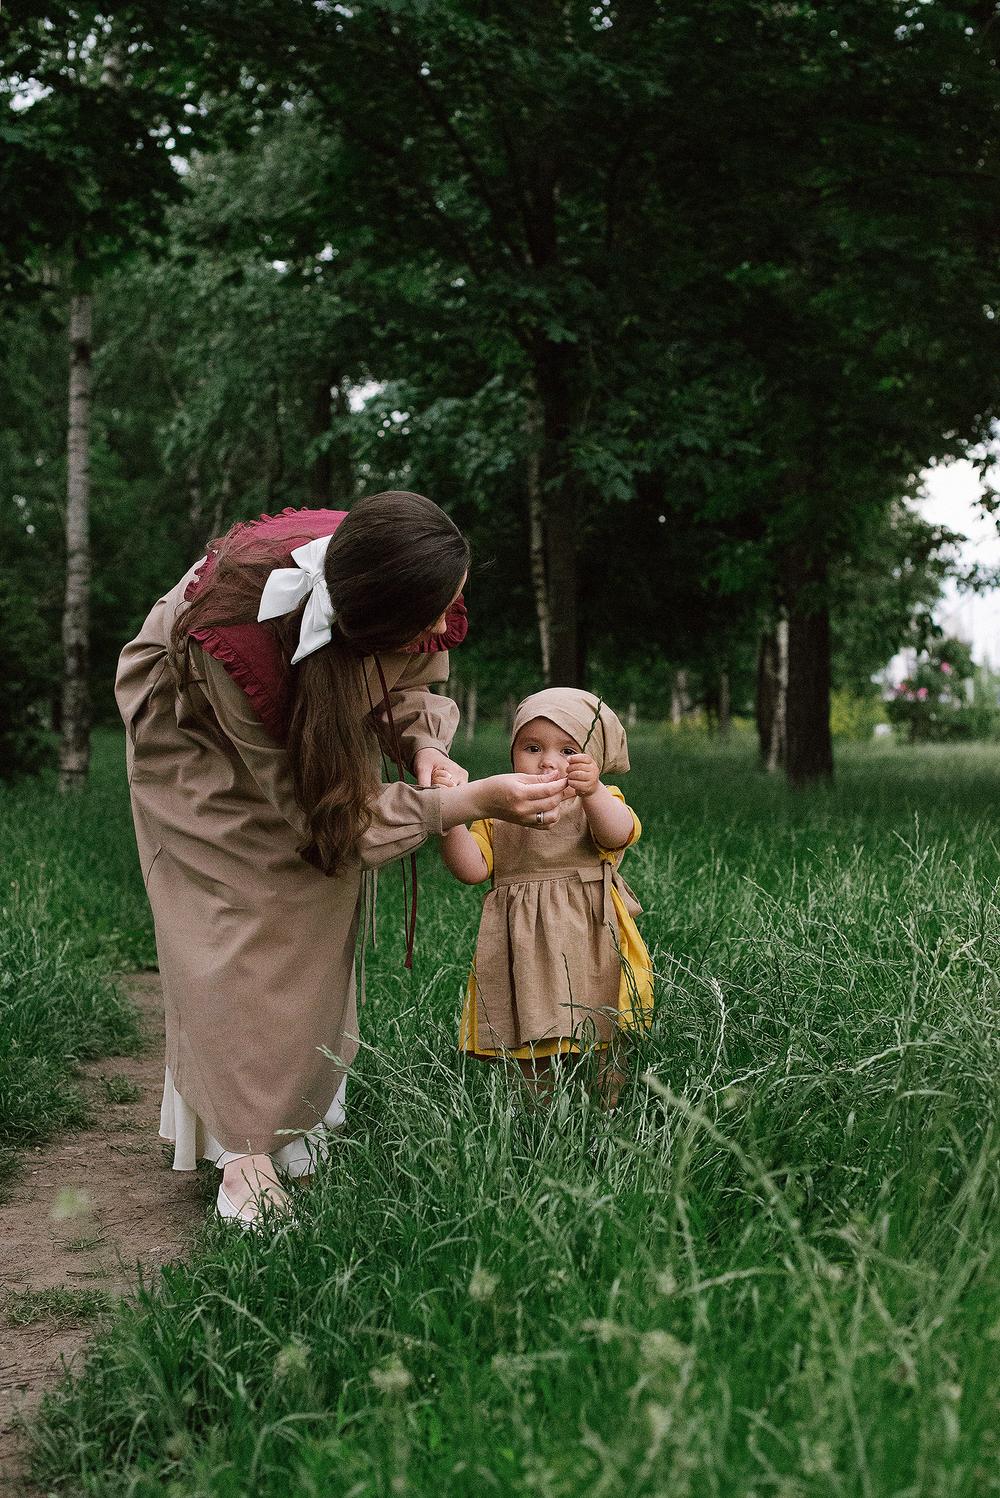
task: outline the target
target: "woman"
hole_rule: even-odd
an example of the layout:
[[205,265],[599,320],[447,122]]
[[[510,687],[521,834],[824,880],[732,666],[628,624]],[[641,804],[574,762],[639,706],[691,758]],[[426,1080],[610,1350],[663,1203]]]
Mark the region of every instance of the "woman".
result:
[[[479,816],[542,826],[557,822],[566,779],[506,774],[472,784],[447,755],[459,716],[454,704],[429,690],[447,677],[447,647],[465,636],[463,589],[470,558],[465,540],[443,511],[420,495],[394,492],[361,499],[349,513],[302,509],[233,528],[152,611],[121,657],[115,692],[126,727],[129,782],[141,867],[153,912],[166,1018],[166,1070],[160,1133],[175,1142],[174,1169],[194,1169],[198,1155],[215,1160],[223,1172],[217,1205],[221,1216],[252,1225],[264,1209],[288,1205],[277,1174],[307,1175],[327,1128],[342,1121],[343,1081],[358,1047],[354,970],[363,870],[409,853],[432,835]],[[379,784],[377,741],[411,770],[419,784]],[[455,786],[430,788],[434,765],[448,767]]]

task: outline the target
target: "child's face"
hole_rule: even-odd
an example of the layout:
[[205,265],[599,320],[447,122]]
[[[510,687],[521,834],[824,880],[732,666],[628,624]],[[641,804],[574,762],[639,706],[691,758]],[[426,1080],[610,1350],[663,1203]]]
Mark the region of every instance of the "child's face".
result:
[[565,775],[569,756],[581,753],[579,745],[554,723],[542,716],[532,720],[521,728],[514,742],[512,750],[513,771],[520,773],[539,774],[554,770],[561,775]]

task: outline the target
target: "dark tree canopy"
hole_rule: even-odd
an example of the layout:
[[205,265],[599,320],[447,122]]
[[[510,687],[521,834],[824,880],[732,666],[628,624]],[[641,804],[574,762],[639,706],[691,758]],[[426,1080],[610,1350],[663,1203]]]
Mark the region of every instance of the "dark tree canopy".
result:
[[[633,668],[665,700],[672,671],[684,670],[709,698],[720,686],[749,702],[758,634],[784,617],[789,627],[788,770],[794,781],[829,772],[828,695],[832,679],[863,687],[871,658],[891,652],[932,597],[942,545],[899,505],[929,461],[963,452],[988,436],[998,408],[996,187],[998,86],[989,8],[944,3],[745,3],[539,6],[398,0],[347,8],[267,0],[242,9],[186,0],[176,6],[16,6],[0,16],[10,83],[0,96],[5,198],[0,269],[25,306],[25,337],[47,347],[63,277],[85,275],[96,289],[95,532],[134,523],[154,540],[129,584],[97,545],[94,641],[101,672],[160,571],[185,564],[228,519],[289,504],[337,502],[393,482],[432,492],[457,516],[487,568],[473,574],[483,632],[464,669],[496,677],[500,658],[520,661],[508,689],[537,680],[547,653],[554,681]],[[50,383],[1,456],[5,484],[31,508],[36,535],[53,526],[61,398]],[[24,361],[11,349],[1,377],[18,386]]]

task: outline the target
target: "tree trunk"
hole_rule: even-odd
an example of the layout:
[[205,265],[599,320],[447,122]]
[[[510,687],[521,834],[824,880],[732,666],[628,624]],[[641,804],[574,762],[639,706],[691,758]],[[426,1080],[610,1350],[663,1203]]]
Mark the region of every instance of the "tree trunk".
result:
[[789,622],[785,619],[779,619],[774,628],[774,696],[771,701],[771,728],[768,735],[768,757],[765,769],[771,774],[783,765],[787,750],[787,704],[789,700]]
[[774,722],[777,682],[777,640],[774,631],[764,631],[760,637],[757,660],[755,702],[755,714],[760,760],[764,767],[769,766]]
[[543,416],[535,396],[530,396],[527,419],[528,451],[526,470],[526,484],[528,507],[530,568],[538,631],[543,680],[546,685],[551,684],[551,627],[545,562],[544,513],[541,476],[543,433]]
[[79,790],[86,784],[90,754],[89,635],[90,552],[89,545],[89,436],[91,401],[92,301],[90,293],[75,293],[71,298],[69,334],[70,347],[67,464],[66,547],[66,574],[62,630],[63,656],[62,716],[60,752],[60,789],[65,792]]
[[543,437],[540,470],[540,490],[544,507],[543,531],[550,646],[550,684],[560,686],[581,686],[578,626],[578,560],[577,543],[582,507],[573,479],[569,449],[572,422],[568,346],[542,339],[536,352],[535,380],[542,412]]
[[788,632],[787,620],[781,617],[773,630],[762,633],[758,653],[755,710],[760,759],[763,766],[772,774],[784,763],[786,742],[786,723]]
[[676,726],[680,724],[689,705],[687,686],[688,674],[685,668],[678,668],[673,675],[671,690],[670,719],[672,725]]
[[721,738],[726,739],[729,734],[731,722],[731,702],[730,681],[728,672],[724,669],[719,672],[718,685],[718,731]]
[[770,745],[766,768],[772,774],[786,762],[787,746],[788,658],[789,630],[787,618],[783,617],[777,623],[775,633],[775,688],[772,706],[772,719],[769,739]]
[[830,727],[831,647],[826,561],[822,558],[794,553],[787,559],[786,594],[788,601],[788,657],[786,723],[786,773],[790,784],[797,787],[833,778],[832,741]]
[[472,742],[476,727],[478,703],[477,682],[473,679],[467,688],[465,702],[465,742]]

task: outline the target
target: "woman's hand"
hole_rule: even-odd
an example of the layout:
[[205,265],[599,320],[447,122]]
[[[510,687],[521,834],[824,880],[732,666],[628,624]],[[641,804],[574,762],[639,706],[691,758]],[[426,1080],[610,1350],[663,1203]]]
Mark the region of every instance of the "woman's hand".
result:
[[459,786],[468,782],[468,772],[440,750],[430,747],[425,747],[417,750],[413,757],[413,773],[420,787],[439,786]]
[[452,787],[442,785],[439,791],[443,831],[476,819],[491,818],[539,828],[552,827],[559,819],[563,802],[576,794],[568,787],[565,774],[553,769],[541,775],[509,773]]
[[513,773],[491,777],[479,783],[490,807],[484,815],[526,826],[551,827],[558,822],[568,789],[566,777],[555,770],[536,775]]

